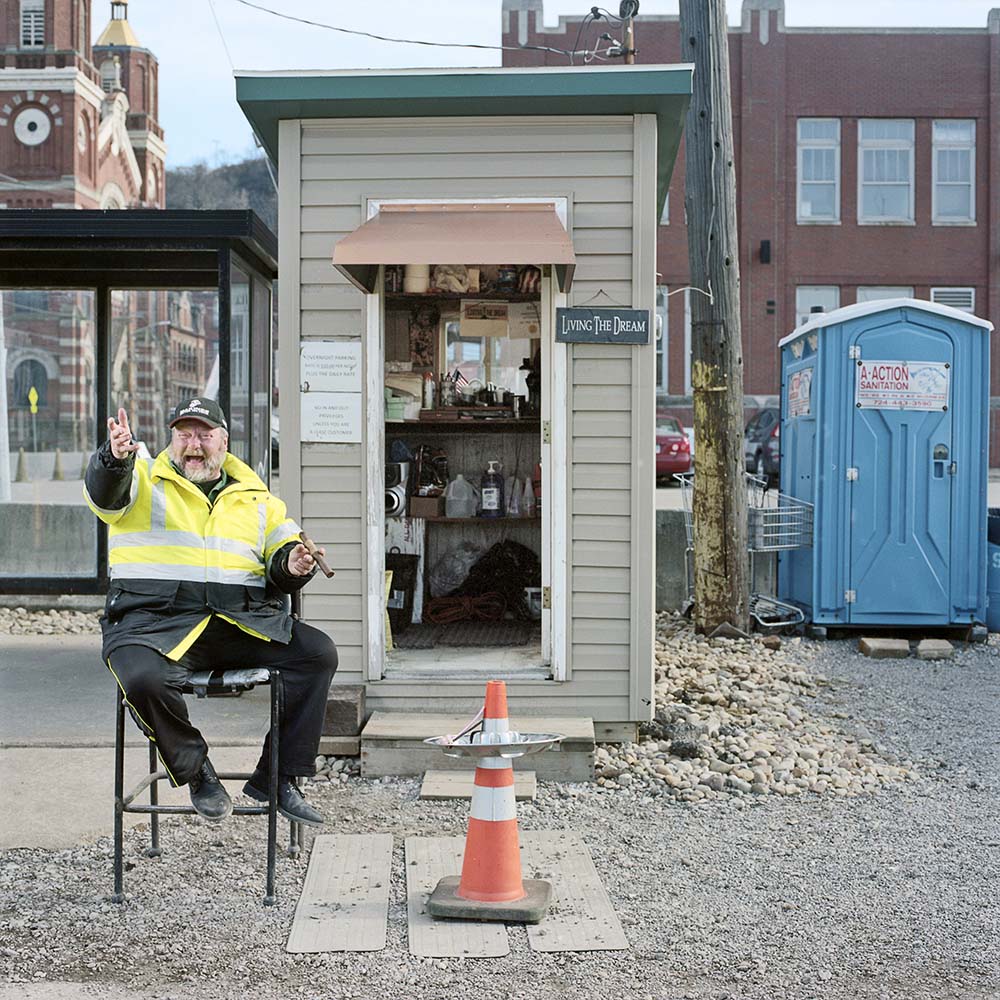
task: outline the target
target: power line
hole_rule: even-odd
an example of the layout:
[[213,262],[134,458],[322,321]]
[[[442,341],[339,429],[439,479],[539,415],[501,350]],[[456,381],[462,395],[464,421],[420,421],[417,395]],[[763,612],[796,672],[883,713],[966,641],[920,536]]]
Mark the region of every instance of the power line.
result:
[[208,0],[209,5],[223,48],[225,52],[232,71],[235,75],[235,68],[232,57],[218,18],[215,8],[213,0]]
[[553,47],[527,44],[514,46],[492,45],[477,43],[453,43],[385,36],[370,32],[346,28],[295,16],[271,9],[247,0],[234,0],[236,2],[253,9],[267,13],[280,18],[349,35],[365,37],[381,41],[405,44],[421,45],[433,47],[466,48],[500,51],[513,51],[534,50],[554,53],[572,58],[576,54],[586,55],[589,50],[580,51],[560,49]]

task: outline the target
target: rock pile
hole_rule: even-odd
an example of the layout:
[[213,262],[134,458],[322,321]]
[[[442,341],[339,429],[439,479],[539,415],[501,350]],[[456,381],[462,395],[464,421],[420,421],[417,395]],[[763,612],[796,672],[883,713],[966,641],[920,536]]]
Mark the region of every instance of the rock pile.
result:
[[68,609],[56,610],[28,610],[22,607],[10,608],[0,607],[0,634],[15,635],[43,635],[100,634],[99,612],[88,612]]
[[796,655],[766,646],[758,639],[708,639],[698,635],[679,617],[660,614],[657,625],[654,721],[642,727],[640,742],[598,748],[596,758],[597,783],[606,788],[629,788],[649,794],[666,794],[690,802],[721,796],[812,793],[851,796],[873,791],[884,785],[914,777],[911,765],[876,747],[868,736],[852,736],[810,713],[805,704],[827,682],[821,676],[809,673],[799,661],[808,658],[798,639],[786,640]]
[[359,758],[328,756],[318,755],[315,760],[316,775],[307,781],[318,784],[332,784],[345,783],[352,777],[360,776],[361,763]]

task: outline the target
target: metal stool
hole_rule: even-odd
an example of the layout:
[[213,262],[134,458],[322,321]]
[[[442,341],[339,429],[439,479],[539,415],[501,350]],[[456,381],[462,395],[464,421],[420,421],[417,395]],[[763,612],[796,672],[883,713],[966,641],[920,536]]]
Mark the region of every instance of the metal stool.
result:
[[[185,694],[194,694],[200,698],[214,696],[238,696],[258,685],[270,685],[270,785],[267,805],[234,805],[233,815],[268,815],[266,890],[263,905],[273,905],[275,901],[275,884],[277,817],[277,793],[279,777],[279,737],[283,703],[283,689],[279,669],[259,668],[195,672],[181,690]],[[169,806],[159,804],[157,782],[168,779],[167,772],[158,768],[155,744],[149,743],[149,774],[126,795],[124,790],[125,705],[122,689],[116,684],[115,801],[114,839],[114,893],[110,900],[117,903],[123,902],[123,813],[146,813],[150,815],[151,846],[145,852],[148,858],[161,856],[158,821],[160,814],[194,814],[193,805]],[[289,857],[296,857],[302,849],[301,823],[290,821]],[[219,779],[246,781],[250,773],[219,772]],[[134,801],[148,787],[149,804],[139,804]]]

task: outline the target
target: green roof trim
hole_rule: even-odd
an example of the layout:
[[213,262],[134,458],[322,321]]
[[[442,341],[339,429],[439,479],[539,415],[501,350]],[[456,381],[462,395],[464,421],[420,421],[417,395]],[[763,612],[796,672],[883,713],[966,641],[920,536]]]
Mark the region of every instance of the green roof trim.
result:
[[283,119],[313,119],[530,116],[558,116],[655,114],[657,119],[657,199],[659,215],[663,209],[691,95],[693,66],[677,65],[521,69],[501,68],[338,72],[243,73],[236,76],[236,100],[274,163],[278,161],[278,122]]

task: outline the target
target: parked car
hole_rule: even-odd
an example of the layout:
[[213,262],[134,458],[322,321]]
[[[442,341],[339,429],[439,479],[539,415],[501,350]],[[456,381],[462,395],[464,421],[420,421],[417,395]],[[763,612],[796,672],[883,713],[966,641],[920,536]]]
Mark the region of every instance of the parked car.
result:
[[673,474],[690,472],[692,466],[691,445],[683,427],[678,419],[665,413],[658,412],[656,422],[656,476],[658,481],[668,481]]
[[758,411],[746,425],[744,437],[744,454],[747,471],[765,479],[770,483],[776,483],[779,475],[780,451],[780,411],[772,406]]

